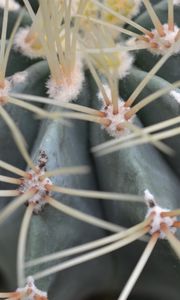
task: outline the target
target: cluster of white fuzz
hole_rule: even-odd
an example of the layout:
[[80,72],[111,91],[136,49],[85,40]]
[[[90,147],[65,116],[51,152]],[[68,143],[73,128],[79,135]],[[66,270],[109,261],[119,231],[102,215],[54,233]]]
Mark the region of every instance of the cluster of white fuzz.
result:
[[[164,24],[163,27],[164,32],[165,34],[164,36],[160,36],[156,29],[154,29],[150,32],[153,34],[153,37],[146,35],[143,37],[147,40],[142,40],[134,38],[132,38],[126,43],[129,45],[134,46],[138,44],[143,46],[149,46],[148,49],[150,52],[156,55],[162,55],[166,54],[169,48],[175,44],[178,32],[179,32],[179,26],[178,28],[175,24],[174,29],[174,31],[169,30],[168,24]],[[179,42],[175,48],[173,53],[176,54],[180,52],[180,44]],[[156,45],[156,47],[152,46],[155,45]]]
[[[37,192],[32,197],[28,199],[27,204],[31,204],[31,203],[35,204],[34,209],[34,213],[37,214],[41,211],[46,204],[45,196],[49,195],[50,193],[48,189],[47,190],[47,185],[52,185],[52,181],[48,178],[44,178],[43,181],[40,177],[44,175],[45,171],[45,167],[47,160],[47,156],[41,156],[39,162],[40,160],[40,164],[36,167],[36,171],[32,170],[28,171],[29,178],[23,178],[20,186],[18,190],[23,194],[29,191],[33,188],[37,190]],[[43,163],[43,166],[40,165]]]
[[[129,18],[131,18],[135,16],[139,13],[142,0],[130,0],[129,2],[131,5],[133,1],[133,8],[129,13],[127,16]],[[121,14],[126,16],[126,14],[122,12],[120,12]]]
[[174,5],[180,5],[180,0],[175,0],[173,1]]
[[47,293],[38,289],[37,288],[34,284],[34,280],[30,275],[27,279],[27,283],[25,287],[23,288],[18,288],[16,291],[23,294],[20,296],[19,300],[48,300],[47,295]]
[[76,100],[83,86],[84,79],[84,75],[82,62],[81,59],[77,59],[76,62],[74,69],[69,77],[65,77],[63,71],[60,70],[61,74],[58,84],[52,77],[47,81],[46,86],[48,89],[47,94],[52,98],[58,101],[67,102],[69,102],[73,100]]
[[146,219],[147,218],[153,213],[154,215],[153,219],[151,223],[151,228],[149,232],[151,234],[155,233],[156,232],[160,232],[160,234],[159,238],[161,239],[165,239],[166,237],[165,233],[161,230],[161,224],[164,223],[173,234],[176,232],[176,228],[174,227],[173,226],[174,222],[177,220],[176,217],[165,217],[161,216],[161,213],[170,211],[167,209],[161,208],[161,207],[157,205],[154,196],[148,191],[150,190],[145,190],[144,193],[146,202],[147,202],[148,207],[148,211],[146,215]]
[[23,83],[26,79],[28,75],[28,72],[27,71],[23,71],[21,72],[17,72],[14,74],[9,78],[10,80],[12,85],[15,85],[19,83]]
[[[124,52],[119,52],[120,58],[120,63],[118,69],[118,78],[121,79],[125,77],[129,74],[130,70],[130,68],[131,68],[134,61],[134,59],[132,55],[127,52],[123,51]],[[118,45],[117,46],[118,48]]]
[[[101,91],[98,95],[99,100],[104,103],[103,104],[101,110],[103,112],[106,114],[105,118],[111,121],[110,125],[105,127],[106,126],[102,125],[102,128],[106,130],[110,136],[117,138],[130,133],[130,130],[127,128],[122,127],[122,129],[120,129],[121,124],[128,121],[125,119],[125,115],[130,109],[129,107],[125,107],[124,105],[125,103],[122,99],[118,99],[118,114],[114,114],[113,111],[113,105],[111,104],[107,106],[104,101],[104,99],[101,93]],[[105,90],[109,100],[110,98],[111,100],[111,92],[110,88],[106,85],[103,85]],[[132,122],[133,118],[133,117],[128,120],[130,122]]]
[[24,55],[32,59],[40,57],[43,57],[42,49],[38,49],[34,50],[31,46],[31,42],[27,43],[26,39],[29,33],[30,29],[30,27],[28,26],[24,28],[20,28],[16,34],[14,40],[14,49],[21,52]]
[[131,16],[128,16],[129,18],[132,17],[131,18],[137,15],[140,11],[140,7],[142,3],[142,0],[134,0],[134,7],[132,11]]
[[[11,11],[15,11],[19,9],[20,7],[20,6],[17,2],[13,0],[9,0],[8,5],[8,10]],[[0,0],[0,8],[4,8],[3,9],[5,8],[5,4],[6,0]]]

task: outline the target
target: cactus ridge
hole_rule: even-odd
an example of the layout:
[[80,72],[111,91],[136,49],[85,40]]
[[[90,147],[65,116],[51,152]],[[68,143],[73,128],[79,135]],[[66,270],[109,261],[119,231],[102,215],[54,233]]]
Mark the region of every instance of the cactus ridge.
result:
[[[0,299],[18,300],[75,299],[85,300],[106,299],[145,299],[152,293],[152,299],[179,299],[180,246],[179,235],[180,222],[179,197],[179,184],[180,164],[178,159],[180,148],[179,136],[180,108],[180,75],[178,66],[180,62],[180,39],[179,2],[170,0],[125,0],[121,1],[75,0],[26,0],[20,1],[6,0],[0,2],[1,36],[0,59],[0,166],[1,170],[0,181],[0,274],[2,281],[0,285]],[[151,267],[147,262],[151,259]]]

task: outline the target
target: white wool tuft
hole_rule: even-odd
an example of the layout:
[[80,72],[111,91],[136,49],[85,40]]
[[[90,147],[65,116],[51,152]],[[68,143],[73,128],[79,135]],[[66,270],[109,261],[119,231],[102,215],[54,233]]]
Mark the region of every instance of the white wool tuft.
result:
[[146,201],[148,206],[148,211],[145,218],[148,218],[153,212],[154,214],[154,216],[152,221],[150,225],[151,227],[149,233],[152,234],[156,232],[160,232],[160,234],[159,238],[161,239],[165,239],[166,237],[165,233],[163,231],[162,232],[160,227],[162,223],[166,224],[168,228],[173,234],[176,232],[176,228],[174,227],[173,226],[174,222],[177,220],[176,217],[165,217],[161,216],[162,211],[163,212],[167,212],[169,211],[168,209],[164,209],[157,205],[155,201],[154,196],[148,191],[150,190],[145,190],[144,192]]
[[[135,38],[130,38],[127,43],[130,46],[140,45],[145,46],[149,46],[148,50],[152,53],[156,55],[162,55],[166,54],[170,47],[176,42],[176,38],[180,28],[175,25],[174,27],[174,31],[170,31],[168,27],[168,24],[164,24],[163,27],[165,35],[166,36],[160,37],[159,34],[156,29],[154,29],[151,31],[154,35],[151,39],[148,35],[144,35],[144,37],[149,41],[138,40]],[[180,52],[180,43],[177,43],[177,45],[174,50],[174,54],[176,54]],[[151,44],[155,44],[153,43],[157,44],[157,48],[155,48],[151,47]],[[169,47],[166,46],[169,45]]]
[[155,199],[153,193],[152,195],[148,189],[147,188],[144,192],[144,197],[147,202],[150,201],[154,201],[155,203]]
[[48,95],[52,98],[58,101],[67,102],[77,99],[78,96],[83,86],[84,79],[84,75],[82,63],[80,59],[77,62],[73,71],[71,74],[71,78],[63,78],[63,72],[62,74],[62,78],[58,79],[60,83],[56,83],[56,81],[51,78],[47,81],[46,85],[48,89]]
[[129,74],[130,70],[130,68],[131,68],[134,61],[134,59],[132,55],[127,52],[120,52],[120,60],[121,62],[118,69],[118,78],[121,79],[125,77]]
[[15,85],[19,83],[23,83],[26,79],[28,75],[28,72],[26,71],[21,71],[23,72],[18,72],[13,75],[10,77],[9,78],[12,84]]
[[180,5],[180,0],[175,0],[173,1],[174,5]]
[[25,287],[23,288],[19,288],[15,291],[22,293],[22,298],[20,299],[29,300],[36,300],[38,296],[39,297],[42,297],[43,300],[47,299],[47,293],[38,289],[37,288],[34,283],[34,281],[33,277],[29,276],[27,279],[27,283]]
[[34,50],[31,46],[31,44],[26,42],[26,39],[30,29],[30,27],[28,26],[24,28],[20,28],[16,34],[14,40],[14,48],[16,51],[20,51],[23,55],[27,56],[32,59],[40,57],[43,57],[42,49],[38,50]]
[[[103,104],[101,110],[103,113],[104,111],[106,115],[106,119],[110,120],[111,122],[111,124],[110,125],[106,127],[107,126],[102,125],[102,128],[106,130],[110,136],[117,138],[130,133],[130,129],[126,128],[122,128],[122,130],[117,130],[117,126],[121,125],[123,123],[128,121],[125,119],[125,115],[130,109],[129,107],[125,107],[124,105],[125,103],[122,99],[118,99],[118,109],[119,113],[114,115],[113,112],[113,106],[111,103],[108,107],[104,102],[104,101],[101,91],[98,95],[99,100],[104,103]],[[111,91],[108,85],[103,85],[107,95],[110,100],[111,98]],[[128,122],[132,122],[133,118],[133,117],[129,119]]]
[[134,7],[134,11],[133,9],[131,17],[135,16],[136,15],[140,12],[140,7],[142,3],[142,0],[134,0],[135,6]]
[[[19,9],[20,9],[20,5],[15,1],[13,0],[9,0],[8,6],[8,10],[11,11],[15,11]],[[0,8],[4,8],[3,9],[5,8],[5,4],[6,0],[0,0]]]
[[36,172],[33,170],[28,171],[28,175],[30,175],[30,178],[24,178],[23,177],[22,182],[18,190],[23,194],[32,189],[33,188],[37,189],[37,190],[36,194],[31,197],[27,202],[29,204],[31,203],[36,204],[34,208],[34,213],[38,214],[43,208],[46,204],[47,203],[44,199],[45,196],[49,194],[49,192],[46,187],[46,185],[52,185],[51,179],[47,178],[40,180],[40,176],[44,175],[44,168],[40,168],[39,166],[36,166],[37,172]]

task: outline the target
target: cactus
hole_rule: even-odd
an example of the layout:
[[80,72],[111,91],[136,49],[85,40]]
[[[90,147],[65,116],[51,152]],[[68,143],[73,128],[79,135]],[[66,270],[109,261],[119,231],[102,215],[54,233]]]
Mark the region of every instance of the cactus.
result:
[[180,103],[180,74],[178,66],[180,62],[180,9],[179,2],[170,0],[155,1],[143,0],[102,1],[94,0],[58,0],[20,1],[6,0],[0,1],[1,37],[0,60],[0,212],[0,299],[18,300],[25,299],[38,300],[55,299],[70,300],[75,298],[82,300],[169,299],[178,300],[180,291],[179,283],[180,267],[179,217],[180,213],[179,206],[180,143],[179,139]]

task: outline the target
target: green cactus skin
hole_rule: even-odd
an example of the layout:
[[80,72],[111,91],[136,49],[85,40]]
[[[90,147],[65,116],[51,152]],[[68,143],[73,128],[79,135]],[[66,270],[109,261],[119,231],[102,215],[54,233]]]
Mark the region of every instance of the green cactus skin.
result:
[[[90,150],[93,146],[109,140],[109,136],[98,125],[77,121],[71,121],[70,127],[57,122],[35,119],[32,113],[25,110],[7,105],[7,109],[17,124],[25,138],[34,162],[38,160],[39,150],[44,150],[48,155],[47,169],[51,170],[63,166],[87,165],[91,167],[91,173],[87,175],[62,175],[51,179],[57,185],[81,189],[87,189],[109,191],[142,195],[147,187],[155,196],[157,201],[161,206],[176,209],[179,205],[180,188],[178,175],[180,174],[180,142],[179,137],[174,137],[165,142],[176,151],[176,157],[168,157],[162,154],[151,145],[144,145],[125,149],[99,158],[92,154]],[[145,247],[145,241],[136,242],[112,253],[37,281],[38,288],[48,291],[49,300],[116,300]],[[33,215],[28,233],[26,260],[28,260],[90,241],[109,235],[109,232],[81,222],[59,212],[47,205],[42,213],[37,216]],[[179,283],[180,265],[178,260],[166,241],[159,241],[147,265],[128,299],[133,300],[179,300],[180,288]],[[63,203],[89,214],[123,226],[129,227],[143,220],[146,213],[146,205],[138,204],[87,199],[57,194],[53,194],[54,198]],[[0,228],[0,290],[15,290],[17,286],[16,267],[16,261],[18,237],[25,206],[21,206]],[[24,81],[17,84],[12,91],[22,93],[42,96],[46,95],[45,83],[49,76],[49,69],[45,61],[30,60],[12,49],[7,70],[7,77],[23,70],[27,75]],[[136,123],[140,126],[147,126],[180,115],[180,105],[169,95],[165,95],[141,111],[136,118]],[[126,99],[155,63],[158,58],[145,51],[141,51],[136,54],[135,65],[128,76],[120,82],[119,88],[122,98]],[[143,91],[137,101],[157,90],[179,79],[180,54],[170,58],[153,79],[149,83]],[[25,164],[4,122],[0,118],[0,159],[25,170]],[[97,88],[89,72],[86,70],[84,87],[75,103],[98,109]],[[167,1],[161,1],[156,6],[157,13],[163,21],[167,13]],[[142,14],[136,18],[137,22],[147,27],[152,28],[146,12]],[[180,26],[180,7],[175,9],[175,18]],[[8,29],[9,35],[17,15],[12,15]],[[0,199],[1,210],[12,199]],[[21,25],[29,24],[29,17],[25,14]],[[57,107],[45,106],[49,112],[58,111]],[[8,189],[10,185],[0,182],[1,189]],[[30,270],[34,273],[41,270],[42,266],[38,266]],[[9,172],[1,170],[1,175],[11,176]],[[0,10],[0,21],[3,15]]]

